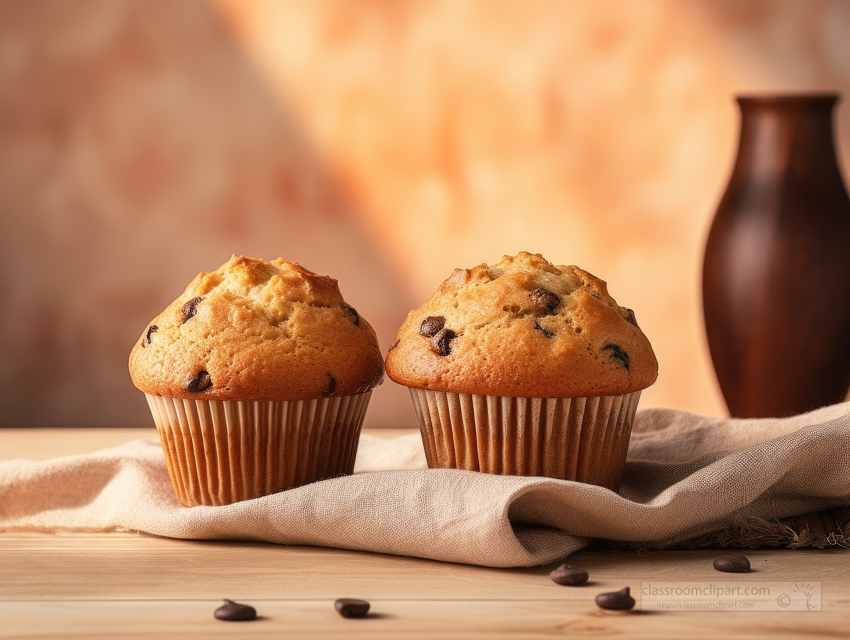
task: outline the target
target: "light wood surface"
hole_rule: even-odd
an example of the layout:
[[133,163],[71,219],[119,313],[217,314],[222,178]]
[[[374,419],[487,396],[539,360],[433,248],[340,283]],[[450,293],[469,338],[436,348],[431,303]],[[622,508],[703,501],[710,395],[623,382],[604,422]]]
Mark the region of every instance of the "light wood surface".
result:
[[[135,533],[98,533],[74,534],[17,533],[0,535],[0,638],[224,637],[313,638],[536,638],[601,637],[644,638],[847,637],[850,608],[850,551],[837,551],[747,550],[754,571],[741,575],[719,574],[710,565],[718,550],[661,552],[642,554],[581,552],[568,561],[589,571],[592,580],[582,587],[561,587],[548,580],[549,567],[503,570],[352,551],[239,542],[173,540]],[[593,598],[598,593],[629,586],[638,600],[642,580],[697,580],[709,582],[818,581],[823,583],[823,612],[710,613],[658,612],[606,613],[596,608]],[[155,437],[154,430],[69,429],[0,430],[0,461],[16,457],[39,458],[89,451],[139,437]],[[211,616],[223,597],[255,605],[262,619],[248,623],[224,623]],[[344,620],[333,610],[333,601],[341,596],[369,599],[374,614],[364,620]]]

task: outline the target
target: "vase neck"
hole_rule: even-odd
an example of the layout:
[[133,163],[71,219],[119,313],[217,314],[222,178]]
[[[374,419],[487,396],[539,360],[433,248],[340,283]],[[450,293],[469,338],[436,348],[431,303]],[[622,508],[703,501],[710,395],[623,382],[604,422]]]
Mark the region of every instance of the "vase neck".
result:
[[803,163],[816,165],[820,167],[833,166],[838,172],[833,136],[832,113],[838,98],[835,94],[811,96],[765,97],[738,97],[741,114],[740,144],[735,170],[745,170],[749,173],[770,174],[785,171],[788,167]]

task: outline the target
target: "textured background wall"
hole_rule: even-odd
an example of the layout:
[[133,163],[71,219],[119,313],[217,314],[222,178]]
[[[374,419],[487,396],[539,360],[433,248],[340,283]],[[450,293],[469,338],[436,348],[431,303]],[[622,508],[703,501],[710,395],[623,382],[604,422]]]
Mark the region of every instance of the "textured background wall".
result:
[[[733,160],[737,135],[736,92],[850,90],[850,4],[838,2],[378,2],[180,1],[17,2],[0,0],[0,320],[0,425],[149,425],[148,411],[126,372],[126,353],[143,328],[199,271],[214,269],[234,252],[271,258],[279,255],[338,278],[344,295],[377,327],[384,350],[402,319],[457,266],[472,266],[523,249],[540,252],[554,262],[578,264],[608,281],[615,299],[633,308],[658,354],[662,374],[641,403],[724,414],[703,338],[699,287],[703,242]],[[409,425],[414,418],[405,391],[388,382],[378,390],[368,421],[373,426]],[[850,105],[839,107],[840,154],[850,155]]]

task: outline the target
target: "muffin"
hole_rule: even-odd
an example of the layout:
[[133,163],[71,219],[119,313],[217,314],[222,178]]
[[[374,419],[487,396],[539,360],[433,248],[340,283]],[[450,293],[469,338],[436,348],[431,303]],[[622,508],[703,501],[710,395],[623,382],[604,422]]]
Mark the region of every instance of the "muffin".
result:
[[538,254],[521,253],[491,266],[483,264],[471,269],[457,269],[422,306],[409,314],[387,356],[385,369],[392,380],[410,388],[430,468],[456,468],[496,474],[545,476],[594,484],[617,490],[621,481],[633,420],[641,391],[657,380],[657,360],[631,309],[620,307],[608,293],[606,283],[576,266],[554,266]]
[[352,473],[360,430],[373,388],[383,380],[383,364],[374,329],[343,299],[335,279],[310,272],[298,264],[278,259],[270,262],[236,255],[215,272],[199,274],[179,297],[146,327],[130,354],[129,367],[134,385],[145,393],[161,439],[174,489],[184,506],[221,505],[262,496],[323,479]]

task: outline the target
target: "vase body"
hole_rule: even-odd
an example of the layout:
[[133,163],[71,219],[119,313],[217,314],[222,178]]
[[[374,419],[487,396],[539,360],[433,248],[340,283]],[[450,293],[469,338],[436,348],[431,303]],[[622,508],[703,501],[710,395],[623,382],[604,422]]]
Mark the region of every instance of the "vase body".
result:
[[838,95],[738,98],[741,114],[740,143],[734,169],[712,225],[706,248],[703,276],[703,298],[707,338],[717,377],[731,415],[737,417],[766,417],[792,415],[843,400],[850,384],[850,201],[839,171],[833,139],[832,115]]

